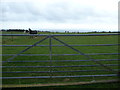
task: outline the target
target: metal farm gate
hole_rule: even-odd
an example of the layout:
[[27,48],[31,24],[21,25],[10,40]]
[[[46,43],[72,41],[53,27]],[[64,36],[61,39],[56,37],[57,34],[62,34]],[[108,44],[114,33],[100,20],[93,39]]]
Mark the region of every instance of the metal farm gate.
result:
[[[53,82],[53,83],[58,81],[62,83],[63,82],[72,82],[75,80],[76,82],[81,81],[89,81],[102,80],[106,80],[106,78],[110,79],[114,79],[114,77],[118,78],[118,65],[119,67],[118,60],[118,56],[120,53],[116,52],[114,52],[120,44],[118,44],[118,42],[114,43],[110,42],[111,37],[116,37],[116,40],[119,34],[35,34],[1,34],[2,37],[10,37],[8,38],[9,40],[11,36],[12,37],[12,41],[18,42],[16,45],[6,43],[5,45],[4,42],[1,46],[3,47],[3,52],[2,57],[3,57],[2,66],[0,66],[3,70],[1,73],[3,74],[3,77],[0,77],[3,81],[3,85],[6,84],[11,84],[12,80],[16,82],[16,84],[18,79],[22,85],[22,80],[24,81],[23,83],[29,83],[33,81],[37,83],[47,82]],[[5,49],[4,49],[8,47],[15,48],[16,48],[16,50],[8,52],[6,51],[10,49],[11,48]],[[19,42],[19,37],[24,37],[23,40],[26,39],[26,41],[22,43],[23,42]],[[30,41],[31,43],[33,39],[34,43],[33,42],[30,46]],[[17,49],[19,47],[22,49]],[[28,45],[25,44],[27,43]]]

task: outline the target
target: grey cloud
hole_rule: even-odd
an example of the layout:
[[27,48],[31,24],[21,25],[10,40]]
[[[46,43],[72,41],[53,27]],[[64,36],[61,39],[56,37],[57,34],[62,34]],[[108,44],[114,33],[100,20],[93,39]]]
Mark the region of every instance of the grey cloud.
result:
[[[89,7],[85,6],[83,7],[82,5],[78,4],[76,4],[80,6],[70,6],[72,5],[66,2],[53,3],[45,5],[46,6],[42,7],[42,4],[38,4],[38,7],[31,3],[21,3],[23,2],[16,3],[8,2],[10,3],[6,3],[2,5],[2,10],[1,8],[2,13],[2,17],[1,15],[0,20],[5,21],[17,21],[17,22],[21,21],[25,21],[30,22],[28,21],[46,22],[63,23],[80,23],[84,22],[89,21],[88,18],[92,18],[96,17],[97,19],[95,21],[100,20],[100,18],[103,18],[108,16],[107,14],[103,13],[102,14],[98,13],[94,10],[94,8]],[[94,20],[92,21],[94,22]]]
[[2,4],[1,12],[2,10],[2,16],[0,20],[5,21],[26,21],[30,20],[31,22],[32,18],[32,13],[29,11],[32,10],[29,4],[30,3],[18,3],[12,2],[14,3],[10,2],[8,3]]

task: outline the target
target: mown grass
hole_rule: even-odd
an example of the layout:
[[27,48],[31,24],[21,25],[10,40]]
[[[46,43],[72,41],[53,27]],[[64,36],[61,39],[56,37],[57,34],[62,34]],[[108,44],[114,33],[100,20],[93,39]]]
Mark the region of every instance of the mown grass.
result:
[[[66,43],[70,45],[74,45],[95,44],[118,44],[118,36],[114,35],[115,36],[59,36],[55,37]],[[57,83],[64,82],[62,83],[71,82],[89,81],[96,80],[106,80],[118,78],[119,77],[86,77],[84,78],[61,78],[37,79],[21,79],[3,80],[3,84],[29,84],[48,83]],[[55,76],[82,75],[88,75],[107,74],[114,74],[113,72],[103,71],[97,71],[95,72],[76,72],[48,73],[7,73],[3,73],[3,77],[9,77],[34,76],[47,76],[51,75]],[[3,66],[57,66],[76,65],[95,65],[96,63],[92,61],[82,61],[80,62],[51,62],[53,63],[47,62],[23,62],[25,63],[19,62],[12,62],[4,63]],[[3,37],[2,38],[2,44],[5,45],[31,45],[38,41],[46,37],[44,36],[36,37],[32,38],[29,36],[5,36]],[[62,71],[81,70],[95,70],[106,69],[100,66],[96,66],[98,67],[74,67],[54,68],[3,68],[3,72],[6,71],[51,71],[49,70],[56,71]],[[118,53],[118,46],[72,46],[75,48],[79,50],[84,53]],[[78,54],[78,53],[71,49],[65,46],[53,46],[52,49],[52,54],[73,54]],[[41,46],[41,47],[36,46],[21,54],[48,54],[51,52],[50,51],[48,46],[46,47]],[[39,60],[50,60],[50,56],[18,56],[12,61],[25,61],[30,60],[28,61]],[[62,56],[56,56],[52,55],[52,60],[57,60],[55,61],[62,60],[87,60],[89,59],[84,56],[80,55],[70,56],[66,55],[68,56],[60,55]],[[28,47],[2,47],[3,51],[1,52],[4,54],[16,54]],[[89,56],[95,59],[118,59],[118,55],[91,55]],[[118,61],[98,61],[101,62],[103,64],[118,64]],[[52,45],[64,45],[59,42],[53,39],[52,40]],[[48,39],[37,45],[50,45],[49,44],[49,39]],[[12,56],[2,56],[3,59],[1,60],[5,61]],[[118,69],[118,66],[108,66],[113,69]],[[39,34],[47,34],[45,33],[39,32]],[[4,32],[5,34],[11,32]],[[14,31],[12,34],[16,34]],[[22,33],[17,33],[17,34],[21,34]]]

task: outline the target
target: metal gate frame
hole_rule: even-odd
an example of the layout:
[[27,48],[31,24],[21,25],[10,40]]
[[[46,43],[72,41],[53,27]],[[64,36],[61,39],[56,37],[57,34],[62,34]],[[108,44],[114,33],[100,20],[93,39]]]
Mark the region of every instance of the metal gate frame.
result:
[[[72,45],[72,46],[64,42],[57,38],[55,37],[58,36],[97,36],[112,35],[120,35],[120,34],[1,34],[0,36],[45,36],[45,38],[42,38],[44,39],[37,41],[39,42],[36,42],[32,45],[0,45],[3,46],[28,46],[27,48],[23,50],[18,53],[13,55],[12,57],[7,59],[7,61],[3,61],[2,60],[3,64],[7,62],[14,62],[16,61],[11,61],[16,57],[21,55],[25,56],[22,53],[30,49],[35,46],[41,46],[36,44],[38,44],[47,39],[49,39],[49,45],[46,46],[49,46],[49,52],[50,62],[50,66],[0,66],[0,68],[11,68],[16,67],[14,68],[21,67],[21,68],[28,67],[42,67],[40,68],[45,67],[49,68],[56,67],[78,67],[93,66],[101,66],[105,68],[106,69],[102,71],[109,71],[115,73],[115,74],[99,75],[86,75],[70,76],[41,76],[25,77],[0,77],[0,79],[16,79],[31,78],[58,78],[73,77],[95,77],[110,76],[118,76],[118,70],[112,69],[107,66],[119,66],[116,64],[108,64],[106,65],[99,62],[99,60],[96,60],[92,58],[89,55],[91,54],[86,54],[82,52],[81,51],[76,49],[73,47],[71,47],[75,45]],[[76,55],[82,55],[86,57],[86,59],[87,57],[89,61],[92,61],[96,63],[97,64],[99,65],[81,65],[65,66],[52,66],[52,62],[54,62],[54,60],[52,60],[52,45],[53,47],[52,43],[52,39],[53,39],[63,44],[63,46],[65,46],[77,52],[78,53],[80,54],[73,54]],[[120,45],[120,44],[104,44],[100,45],[83,45],[86,46],[107,46]],[[57,72],[71,72],[69,71],[55,71],[49,70],[51,71],[38,71],[41,72],[46,72],[50,73]],[[111,55],[113,55],[120,54],[120,53],[111,53]],[[80,70],[78,71],[75,72],[84,71],[91,71],[89,70]],[[108,55],[110,53],[104,53],[104,55]],[[9,72],[4,72],[4,71],[1,73],[11,73]],[[38,72],[36,71],[27,71],[30,72]],[[82,45],[77,45],[80,46],[84,46]],[[60,45],[56,45],[54,46],[58,46]],[[45,61],[41,61],[39,62],[43,62]],[[21,72],[17,72],[15,73],[19,73]],[[62,60],[63,62],[65,61],[63,60]],[[118,60],[120,59],[115,59]],[[67,60],[70,61],[72,60]],[[79,61],[81,60],[76,60]],[[6,54],[5,56],[7,56]]]

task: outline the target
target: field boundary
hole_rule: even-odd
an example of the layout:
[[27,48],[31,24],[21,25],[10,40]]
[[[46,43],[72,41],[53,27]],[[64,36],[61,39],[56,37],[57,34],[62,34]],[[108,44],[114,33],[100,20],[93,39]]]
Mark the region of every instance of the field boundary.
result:
[[23,84],[19,85],[15,84],[17,85],[13,84],[14,85],[10,84],[4,85],[0,86],[0,87],[5,88],[10,88],[23,87],[37,87],[50,86],[61,86],[65,85],[63,86],[70,85],[77,85],[90,84],[104,83],[111,83],[116,82],[120,82],[120,80],[116,79],[112,79],[114,80],[99,80],[95,81],[81,82],[77,82],[67,83],[69,82],[65,83],[59,83],[45,84]]

